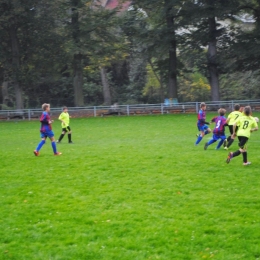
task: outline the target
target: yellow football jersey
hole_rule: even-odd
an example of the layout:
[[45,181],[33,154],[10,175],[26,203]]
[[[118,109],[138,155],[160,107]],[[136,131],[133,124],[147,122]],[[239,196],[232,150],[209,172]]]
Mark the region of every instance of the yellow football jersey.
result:
[[249,138],[251,133],[250,130],[253,128],[257,127],[257,124],[255,118],[251,116],[241,116],[237,119],[236,123],[239,128],[237,134],[239,136],[244,136]]
[[235,111],[231,112],[228,116],[228,120],[229,119],[228,125],[233,125],[237,119],[241,116],[242,116],[242,113],[239,111]]

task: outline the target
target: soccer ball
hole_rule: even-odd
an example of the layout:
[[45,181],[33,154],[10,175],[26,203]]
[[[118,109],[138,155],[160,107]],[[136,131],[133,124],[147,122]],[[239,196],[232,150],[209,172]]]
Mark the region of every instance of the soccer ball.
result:
[[258,117],[254,117],[255,121],[258,123],[259,122],[259,118]]

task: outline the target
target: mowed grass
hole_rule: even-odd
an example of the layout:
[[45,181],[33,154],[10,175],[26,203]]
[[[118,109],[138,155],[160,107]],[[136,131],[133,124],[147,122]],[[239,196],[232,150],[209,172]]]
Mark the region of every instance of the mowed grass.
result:
[[[235,158],[228,166],[225,162],[228,153],[223,149],[216,151],[215,144],[210,146],[207,151],[203,150],[204,143],[211,137],[206,137],[198,147],[194,146],[196,130],[196,115],[179,115],[71,119],[74,145],[67,144],[67,137],[57,146],[62,155],[54,158],[49,140],[42,149],[39,158],[32,154],[39,141],[39,121],[0,122],[0,259],[31,260],[102,259],[106,260],[179,259],[195,259],[252,260],[260,259],[260,207],[259,186],[260,182],[259,139],[259,132],[253,133],[249,142],[248,157],[253,164],[245,168],[242,164],[242,156]],[[57,139],[60,133],[60,123],[54,122],[54,131]],[[237,150],[237,141],[232,146],[232,151]]]

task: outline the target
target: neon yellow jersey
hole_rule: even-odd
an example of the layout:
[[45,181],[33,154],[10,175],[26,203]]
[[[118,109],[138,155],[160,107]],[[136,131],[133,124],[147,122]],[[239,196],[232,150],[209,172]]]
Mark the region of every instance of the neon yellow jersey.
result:
[[236,122],[239,127],[237,134],[239,136],[244,136],[249,138],[251,133],[250,130],[253,128],[257,127],[257,124],[255,119],[251,116],[240,116]]
[[62,128],[64,128],[68,126],[69,126],[70,116],[69,118],[69,113],[67,112],[68,113],[62,112],[59,117],[58,119],[61,120],[65,121],[63,122],[65,123],[61,123]]
[[235,111],[231,112],[228,116],[228,120],[229,119],[228,125],[234,125],[235,121],[241,116],[242,116],[242,113],[239,111]]

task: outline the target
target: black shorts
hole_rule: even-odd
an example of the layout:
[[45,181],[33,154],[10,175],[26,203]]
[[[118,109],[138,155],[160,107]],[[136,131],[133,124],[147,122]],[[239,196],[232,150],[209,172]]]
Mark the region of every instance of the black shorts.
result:
[[[231,136],[233,133],[233,125],[228,125]],[[235,133],[237,132],[238,128],[238,126],[236,126]]]
[[68,127],[62,128],[63,133],[64,132],[70,132],[71,130],[70,126],[66,126]]
[[248,140],[248,137],[242,136],[238,136],[239,144],[238,144],[241,149],[242,147],[242,150],[245,146]]

